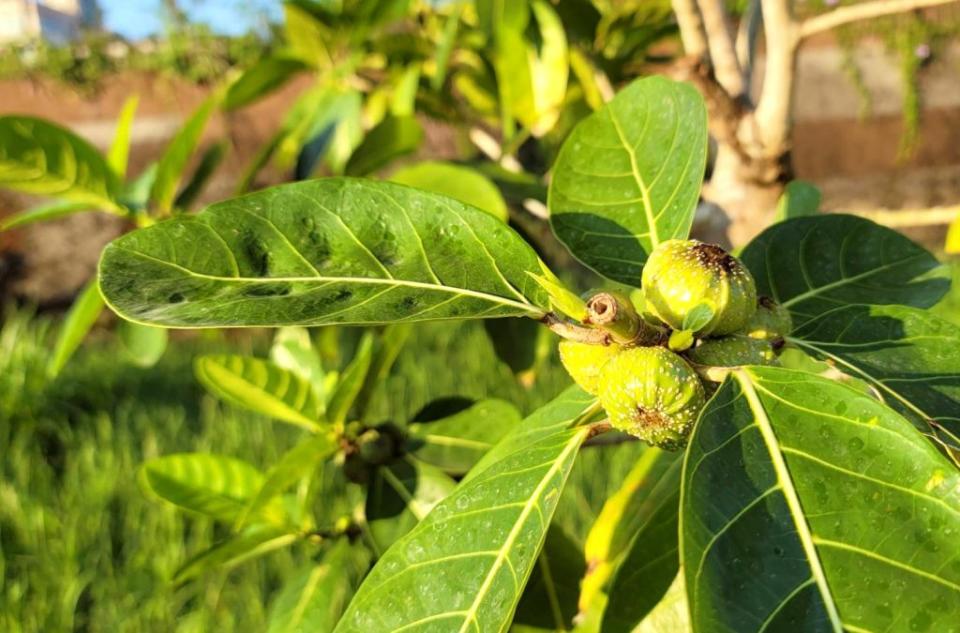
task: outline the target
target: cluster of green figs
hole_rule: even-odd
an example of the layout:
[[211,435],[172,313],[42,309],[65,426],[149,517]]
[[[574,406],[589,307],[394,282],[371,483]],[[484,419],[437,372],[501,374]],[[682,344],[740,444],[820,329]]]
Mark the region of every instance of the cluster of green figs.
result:
[[588,301],[587,325],[605,330],[608,335],[589,342],[567,339],[560,343],[561,360],[576,384],[599,398],[612,426],[656,446],[673,451],[682,448],[710,391],[716,388],[717,368],[776,363],[792,324],[787,310],[767,297],[758,297],[754,278],[740,261],[720,247],[693,240],[669,240],[656,246],[643,269],[641,282],[643,305],[639,307],[618,293],[598,293]]

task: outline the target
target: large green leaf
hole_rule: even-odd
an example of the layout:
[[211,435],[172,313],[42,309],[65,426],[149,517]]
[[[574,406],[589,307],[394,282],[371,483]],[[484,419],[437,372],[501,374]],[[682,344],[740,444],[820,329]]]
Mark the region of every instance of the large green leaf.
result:
[[335,543],[317,564],[310,565],[289,579],[272,603],[270,610],[268,633],[328,633],[332,631],[348,603],[368,563],[368,558],[361,548],[353,547],[344,539]]
[[47,369],[48,376],[54,377],[59,373],[84,339],[103,311],[104,304],[94,279],[84,287],[75,300],[65,318],[57,338],[53,352],[48,362]]
[[706,111],[701,97],[692,86],[655,76],[637,80],[618,93],[613,100],[578,124],[563,145],[554,167],[548,202],[554,232],[576,257],[601,274],[631,286],[639,286],[641,270],[651,249],[664,240],[688,237],[703,178],[707,147]]
[[826,379],[781,368],[748,368],[734,372],[707,406],[694,431],[684,465],[682,500],[682,556],[693,625],[695,631],[881,631],[918,630],[943,632],[960,630],[960,539],[960,473],[905,419],[873,398]]
[[543,315],[547,295],[527,273],[541,270],[536,254],[518,235],[490,215],[447,198],[388,183],[348,179],[324,179],[281,186],[214,205],[195,216],[175,218],[123,236],[105,247],[100,264],[100,285],[109,305],[127,319],[172,327],[352,324],[466,318]]
[[519,423],[521,416],[514,406],[505,401],[492,399],[478,402],[467,409],[450,416],[430,422],[409,424],[409,438],[408,449],[420,460],[432,464],[453,475],[463,475],[488,451]]
[[222,90],[218,90],[204,101],[190,116],[168,144],[158,163],[155,179],[152,184],[149,198],[156,212],[163,214],[169,213],[172,209],[178,188],[189,160],[198,146],[208,121],[221,102],[224,94]]
[[808,321],[791,336],[789,341],[815,356],[831,362],[838,368],[873,385],[888,404],[916,422],[922,430],[929,420],[941,426],[953,437],[952,445],[960,448],[960,391],[960,327],[937,317],[924,310],[902,306],[846,306],[828,312]]
[[429,514],[434,507],[454,490],[456,484],[451,478],[435,467],[408,456],[377,469],[367,493],[365,513],[373,540],[379,551],[383,552],[393,543],[408,532]]
[[[239,517],[263,483],[263,475],[252,465],[244,461],[224,456],[198,453],[185,453],[165,456],[147,461],[141,468],[141,479],[146,489],[160,498],[189,511],[209,516],[222,521],[233,522]],[[282,518],[276,505],[266,509],[264,515],[276,520]]]
[[445,195],[483,210],[506,222],[508,218],[507,206],[498,188],[489,178],[474,169],[450,163],[426,161],[396,170],[390,177],[390,181]]
[[99,152],[86,141],[68,130],[45,120],[23,116],[1,116],[0,121],[0,187],[40,195],[53,196],[72,202],[85,203],[102,210],[123,214],[124,210],[115,200],[120,187],[119,179]]
[[215,395],[233,404],[244,407],[278,420],[297,425],[312,431],[318,430],[323,416],[324,406],[309,382],[299,376],[268,361],[256,358],[237,355],[211,355],[199,357],[195,362],[195,373],[202,384]]
[[539,553],[554,510],[579,447],[589,432],[588,427],[571,425],[593,402],[578,390],[569,390],[502,440],[489,463],[476,466],[473,476],[460,486],[411,531],[387,551],[363,583],[336,631],[391,632],[402,630],[501,631],[506,629]]
[[936,303],[949,287],[949,280],[930,274],[941,265],[931,254],[902,235],[865,219],[846,215],[819,215],[788,220],[770,227],[744,248],[741,258],[754,276],[759,294],[771,297],[790,309],[795,326],[844,304],[901,304],[927,308]]

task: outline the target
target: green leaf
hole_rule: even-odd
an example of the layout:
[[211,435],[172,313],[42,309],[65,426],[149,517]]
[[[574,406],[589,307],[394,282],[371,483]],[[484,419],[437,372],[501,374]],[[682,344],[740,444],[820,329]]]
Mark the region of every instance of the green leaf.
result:
[[151,367],[161,358],[166,349],[168,340],[168,334],[166,329],[134,323],[129,321],[121,321],[118,328],[121,342],[129,358],[137,365],[141,367]]
[[74,302],[67,314],[59,332],[53,352],[46,369],[48,377],[55,377],[61,371],[95,323],[103,310],[104,304],[95,280],[87,283]]
[[395,81],[390,100],[390,113],[396,117],[412,117],[415,113],[415,104],[421,73],[421,66],[417,63],[410,63],[407,67],[402,69]]
[[821,215],[790,220],[771,226],[745,247],[740,257],[756,279],[758,294],[771,297],[789,309],[796,327],[808,320],[845,304],[903,304],[918,307],[932,307],[949,288],[949,280],[930,275],[941,266],[932,255],[897,232],[861,218],[845,215]]
[[227,150],[227,143],[220,142],[212,145],[204,151],[197,167],[194,171],[186,185],[179,192],[174,202],[174,207],[180,209],[189,209],[203,191],[210,179],[225,157]]
[[814,184],[801,180],[793,180],[786,185],[785,189],[778,202],[774,221],[779,222],[798,217],[813,215],[818,212],[822,196],[820,191]]
[[715,315],[715,311],[713,306],[707,303],[700,303],[693,308],[685,317],[683,323],[683,330],[697,331],[706,326]]
[[444,162],[426,161],[402,168],[394,172],[390,177],[391,181],[411,186],[423,190],[441,194],[485,211],[505,222],[509,219],[506,204],[499,190],[491,180],[477,171],[470,168]]
[[348,541],[340,539],[326,552],[319,563],[308,566],[288,580],[272,603],[269,616],[268,633],[331,633],[354,592],[367,565],[367,556],[359,549],[351,546]]
[[149,198],[156,212],[162,215],[171,212],[181,178],[188,162],[198,145],[208,121],[223,99],[223,91],[218,90],[204,101],[191,115],[169,143],[158,162],[156,175],[152,185]]
[[503,223],[485,213],[443,197],[392,184],[348,179],[325,179],[281,186],[214,205],[194,216],[175,218],[125,235],[105,247],[100,264],[100,285],[109,305],[126,319],[170,327],[192,327],[367,324],[458,318],[542,316],[547,297],[527,272],[541,270],[535,251]]
[[228,111],[240,108],[253,102],[280,88],[297,74],[308,69],[308,65],[302,59],[280,56],[273,56],[262,59],[244,71],[242,75],[228,87],[223,103],[223,108]]
[[531,58],[531,76],[535,119],[528,124],[535,136],[542,136],[551,130],[558,120],[567,95],[567,84],[569,73],[569,56],[566,36],[562,22],[550,3],[545,0],[532,0],[531,5],[532,14],[537,23],[540,39],[539,49]]
[[413,325],[408,323],[399,323],[386,326],[377,338],[375,351],[361,390],[357,397],[361,413],[365,413],[367,405],[373,393],[389,376],[390,371],[412,332]]
[[420,146],[424,137],[423,130],[419,122],[412,116],[388,116],[369,132],[345,165],[345,174],[353,176],[362,176],[370,174],[397,158],[413,152]]
[[[529,418],[527,422],[506,436],[488,456],[490,461],[476,465],[471,477],[432,510],[429,515],[385,553],[363,583],[336,630],[341,633],[360,631],[366,633],[393,632],[405,627],[430,624],[435,630],[503,630],[507,627],[536,561],[554,510],[578,450],[590,429],[570,426],[594,401],[573,388]],[[577,400],[581,407],[571,406]]]
[[336,438],[333,434],[324,432],[307,438],[285,453],[267,472],[262,485],[238,519],[237,525],[242,526],[249,518],[258,516],[271,500],[275,498],[299,481],[313,473],[321,463],[334,454],[339,447]]
[[214,569],[230,569],[244,562],[294,543],[299,537],[280,528],[261,524],[250,526],[242,532],[227,539],[192,557],[181,566],[174,575],[173,582],[178,583],[192,579]]
[[334,424],[341,424],[347,421],[348,415],[362,389],[372,361],[374,339],[372,333],[368,332],[362,338],[351,363],[345,368],[329,401],[327,409],[328,419]]
[[55,219],[92,209],[89,204],[64,201],[55,201],[36,206],[13,214],[5,218],[0,223],[0,231],[7,230],[31,224]]
[[324,407],[309,383],[297,375],[266,360],[238,355],[209,355],[199,357],[195,362],[195,372],[198,379],[211,393],[228,402],[257,412],[277,420],[287,422],[312,431],[320,430]]
[[37,195],[54,196],[67,201],[87,204],[98,209],[123,215],[125,211],[115,200],[120,187],[119,179],[99,152],[86,141],[68,130],[45,120],[23,116],[0,116],[0,187]]
[[468,2],[454,2],[451,8],[451,12],[445,19],[444,26],[434,52],[434,71],[430,81],[431,88],[435,91],[440,91],[446,79],[450,57],[456,43],[462,14]]
[[789,341],[814,356],[831,362],[836,368],[871,384],[888,404],[916,422],[919,429],[928,430],[931,421],[954,437],[954,447],[960,447],[960,395],[960,327],[937,317],[924,310],[902,306],[846,306],[828,312],[810,320],[792,334]]
[[410,424],[408,428],[409,438],[408,449],[420,460],[438,467],[450,475],[464,475],[489,450],[520,422],[521,416],[513,405],[503,400],[482,400],[454,415],[430,422]]
[[689,612],[683,571],[676,575],[667,592],[656,606],[633,631],[637,633],[691,633]]
[[653,76],[635,81],[619,92],[613,100],[578,124],[565,142],[555,163],[548,200],[553,228],[558,237],[578,259],[604,276],[631,286],[639,286],[641,270],[651,249],[665,240],[687,238],[698,200],[704,171],[707,147],[706,111],[702,98],[692,86]]
[[544,275],[530,274],[534,279],[547,293],[550,299],[550,304],[552,308],[573,319],[580,322],[584,321],[587,316],[587,310],[586,303],[580,296],[566,288],[560,280],[548,270],[544,268]]
[[690,348],[693,344],[695,342],[693,330],[687,329],[682,330],[675,330],[670,333],[668,344],[669,349],[676,352],[684,351]]
[[826,379],[784,369],[765,367],[734,371],[707,406],[694,431],[685,459],[681,508],[682,555],[693,628],[699,632],[807,630],[815,631],[956,630],[956,606],[960,593],[960,552],[956,535],[960,529],[960,472],[902,417],[870,397]]
[[[149,460],[141,468],[141,481],[147,490],[161,499],[178,506],[185,510],[232,523],[239,517],[263,483],[263,475],[252,465],[244,461],[224,456],[198,453],[186,453],[165,456]],[[278,514],[278,507],[274,505],[266,510],[263,516],[273,519],[282,519],[282,514]]]
[[306,65],[316,68],[331,63],[331,56],[323,42],[330,40],[330,35],[319,20],[303,7],[287,2],[284,6],[284,21],[285,37],[291,54],[295,56]]
[[[626,502],[624,511],[613,531],[606,557],[615,561],[617,568],[608,589],[609,600],[603,614],[602,629],[605,633],[627,633],[634,630],[638,623],[654,611],[660,601],[667,593],[679,570],[678,536],[680,483],[683,462],[677,455],[662,452],[651,459],[656,460],[642,475],[642,482],[635,489],[625,486],[622,499]],[[587,556],[590,564],[592,551],[588,540]],[[598,526],[604,518],[602,514],[598,519]]]
[[381,553],[424,519],[434,507],[454,490],[456,483],[451,478],[435,467],[408,456],[377,469],[369,487],[365,507],[365,514],[373,541]]
[[113,171],[121,180],[126,177],[131,139],[131,132],[136,111],[139,101],[138,95],[133,95],[126,100],[118,117],[114,138],[107,154],[107,163]]
[[301,327],[285,327],[277,329],[270,353],[270,360],[278,366],[294,373],[311,384],[320,402],[326,403],[326,396],[324,386],[325,374],[320,356],[313,344],[309,330]]

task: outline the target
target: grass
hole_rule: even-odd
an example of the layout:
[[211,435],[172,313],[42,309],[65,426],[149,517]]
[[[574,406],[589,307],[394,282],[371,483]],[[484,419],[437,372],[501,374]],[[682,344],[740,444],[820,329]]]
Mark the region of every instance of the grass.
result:
[[[225,453],[266,467],[299,436],[297,430],[214,400],[195,382],[190,364],[198,353],[224,351],[265,354],[267,336],[225,338],[217,334],[176,341],[158,365],[144,370],[124,361],[115,340],[102,334],[83,347],[56,382],[48,382],[43,375],[56,323],[20,311],[7,313],[0,335],[0,631],[13,632],[265,631],[268,603],[281,584],[315,553],[308,544],[281,551],[226,572],[217,572],[177,587],[168,580],[186,559],[224,536],[223,528],[145,497],[135,478],[139,464],[152,456],[192,450]],[[397,361],[394,373],[372,397],[367,419],[405,421],[433,398],[452,396],[505,398],[529,413],[569,384],[554,357],[545,365],[532,389],[524,389],[495,354],[482,326],[474,323],[419,326]],[[611,467],[608,456],[618,452],[590,450],[562,504],[569,532],[580,542],[612,478],[596,476],[598,465],[611,474],[622,473],[634,457]]]

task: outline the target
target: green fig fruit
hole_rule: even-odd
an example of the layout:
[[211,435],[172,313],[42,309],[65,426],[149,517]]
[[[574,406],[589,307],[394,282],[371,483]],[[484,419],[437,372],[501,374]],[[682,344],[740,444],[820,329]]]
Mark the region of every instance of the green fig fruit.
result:
[[713,314],[706,323],[693,329],[699,336],[731,334],[743,328],[754,314],[757,302],[755,282],[752,276],[739,260],[718,246],[693,240],[669,240],[658,245],[651,254],[642,271],[642,287],[646,301],[646,308],[675,330],[691,329],[685,322],[689,314],[702,305],[709,307]]
[[624,350],[606,363],[601,370],[598,385],[598,395],[613,427],[631,434],[655,446],[669,450],[682,448],[705,401],[704,388],[697,374],[680,356],[662,347],[637,347]]
[[578,342],[570,340],[562,340],[559,345],[560,358],[563,365],[573,379],[579,386],[592,395],[597,395],[597,382],[602,366],[622,349],[616,345],[597,345]]
[[693,362],[699,365],[718,367],[734,367],[744,365],[768,365],[776,363],[777,353],[771,341],[753,338],[746,336],[730,336],[704,340],[696,347],[686,352],[686,356]]
[[781,339],[792,331],[792,321],[789,311],[771,298],[764,296],[759,296],[757,305],[757,309],[745,328],[746,333],[753,338],[767,340]]

